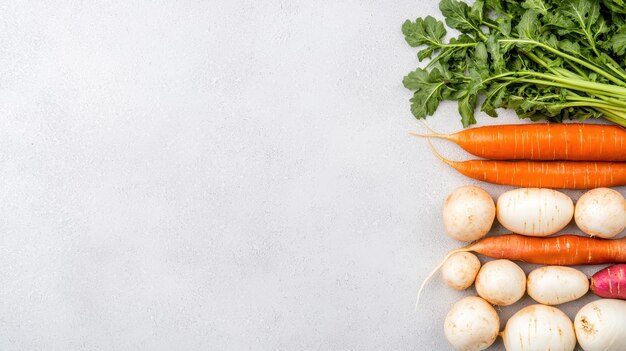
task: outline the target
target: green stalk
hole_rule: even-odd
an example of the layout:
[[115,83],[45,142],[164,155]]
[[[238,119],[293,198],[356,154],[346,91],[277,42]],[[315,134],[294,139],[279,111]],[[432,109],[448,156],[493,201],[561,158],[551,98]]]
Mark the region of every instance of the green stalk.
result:
[[594,90],[610,92],[617,94],[621,94],[620,96],[622,97],[626,96],[626,88],[622,87],[615,86],[608,84],[592,82],[578,79],[564,78],[542,73],[528,71],[522,71],[519,73],[531,75],[536,77],[572,85],[577,86],[584,88],[588,88]]
[[488,27],[492,29],[499,29],[499,26],[495,23],[487,19],[483,19],[481,23]]
[[594,95],[606,95],[616,97],[623,97],[625,94],[615,93],[599,90],[595,90],[588,87],[577,85],[579,86],[574,85],[561,83],[553,81],[539,80],[541,79],[524,78],[504,77],[503,80],[509,81],[513,80],[526,83],[538,84],[539,85],[550,86],[575,90]]
[[624,107],[613,106],[611,105],[599,103],[588,102],[582,101],[578,101],[580,102],[570,102],[559,104],[555,104],[551,106],[566,108],[564,107],[588,107],[608,109],[615,111],[618,111],[626,113],[626,108]]
[[560,75],[559,73],[555,71],[554,67],[549,66],[544,60],[531,52],[525,52],[524,54],[532,60],[549,71],[556,75]]
[[603,76],[616,84],[622,86],[626,86],[626,82],[622,81],[596,66],[583,60],[577,58],[568,54],[562,52],[540,42],[534,40],[522,39],[500,39],[499,42],[504,43],[515,43],[530,44],[535,45],[544,49],[558,56],[568,59],[581,65]]
[[626,128],[626,114],[620,114],[610,109],[598,108],[598,112],[599,111],[603,114],[603,118],[604,118],[612,122],[622,126]]
[[583,71],[578,66],[574,64],[569,60],[565,60],[569,66],[573,68],[579,76],[585,79],[589,79],[588,78],[587,74]]
[[551,65],[552,61],[546,61],[546,58],[542,55],[538,53],[528,52],[524,52],[524,54],[535,62],[551,72],[556,75],[568,78],[576,79],[580,79],[581,77],[570,71],[562,67],[555,67]]
[[606,66],[614,72],[618,74],[621,78],[626,80],[626,74],[623,73],[620,69],[615,67],[610,63],[606,63]]
[[610,103],[616,105],[618,105],[624,108],[626,108],[626,101],[623,101],[603,96],[599,96],[601,100],[596,99],[592,98],[584,97],[576,95],[577,96],[568,96],[567,99],[573,101],[580,101],[595,102]]
[[472,43],[467,43],[453,44],[447,43],[448,44],[443,44],[437,45],[442,48],[446,48],[465,47],[472,47],[477,45],[476,41]]
[[556,99],[561,98],[561,95],[559,94],[553,94],[551,95],[545,95],[538,98],[536,99],[539,101],[543,101],[552,99]]

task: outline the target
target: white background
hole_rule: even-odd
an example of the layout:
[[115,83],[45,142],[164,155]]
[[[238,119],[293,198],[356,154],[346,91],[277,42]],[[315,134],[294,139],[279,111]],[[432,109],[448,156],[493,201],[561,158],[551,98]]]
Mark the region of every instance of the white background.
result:
[[[413,305],[418,284],[449,250],[462,245],[444,235],[440,213],[444,198],[459,185],[475,184],[439,162],[423,142],[406,134],[421,127],[409,113],[409,93],[401,85],[402,76],[417,66],[416,52],[405,43],[399,28],[406,18],[439,14],[436,1],[267,1],[1,1],[0,11],[0,350],[448,350],[441,324],[452,302],[475,292],[452,292],[437,277],[427,288],[424,305],[415,313]],[[461,128],[455,104],[443,104],[428,124],[442,132],[456,132]],[[438,141],[437,148],[450,159],[468,158],[453,145]],[[479,124],[519,122],[509,113],[497,120],[479,115]],[[503,321],[529,300],[502,310]],[[564,306],[571,316],[582,305],[578,302]],[[494,197],[508,188],[485,186]]]

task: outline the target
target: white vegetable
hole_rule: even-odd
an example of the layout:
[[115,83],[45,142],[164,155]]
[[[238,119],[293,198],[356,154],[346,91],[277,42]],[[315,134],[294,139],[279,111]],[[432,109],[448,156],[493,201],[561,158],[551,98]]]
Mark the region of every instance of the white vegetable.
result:
[[450,287],[457,290],[464,290],[473,284],[481,266],[480,262],[476,255],[468,252],[460,252],[454,254],[447,259],[441,269],[443,279],[447,284]]
[[626,201],[620,193],[612,189],[604,188],[598,188],[589,191],[582,195],[577,202],[575,210],[575,222],[582,231],[592,236],[596,236],[602,238],[611,238],[623,231],[626,227]]
[[501,259],[488,262],[483,265],[476,278],[475,286],[478,293],[482,298],[495,305],[505,306],[510,305],[522,298],[525,292],[526,284],[526,277],[524,271],[516,264],[508,260]]
[[456,190],[447,198],[443,207],[443,220],[446,231],[450,237],[460,241],[472,241],[477,240],[485,236],[492,226],[495,218],[495,205],[493,200],[487,192],[480,188],[473,186],[464,186]]
[[575,318],[575,327],[576,335],[581,346],[586,351],[621,351],[626,350],[626,334],[623,329],[626,324],[626,301],[610,299],[602,299],[590,303],[581,308]]
[[507,351],[544,351],[548,350],[569,351],[575,350],[576,342],[576,338],[573,325],[570,319],[561,311],[555,307],[540,305],[532,305],[522,309],[513,315],[508,321],[502,335],[505,347]]
[[574,212],[574,205],[572,200],[566,195],[555,190],[534,188],[520,188],[503,193],[497,200],[497,209],[498,221],[509,230],[515,233],[531,236],[537,236],[541,237],[553,234],[564,228],[572,219]]
[[527,289],[528,295],[541,304],[550,305],[555,305],[573,301],[585,295],[589,289],[589,281],[586,275],[580,271],[571,267],[553,266],[546,266],[535,269],[528,275],[527,284]]
[[455,350],[464,351],[477,351],[486,349],[493,344],[498,335],[500,324],[499,318],[494,308],[484,300],[478,297],[465,297],[453,305],[452,309],[448,313],[444,322],[444,330],[446,339],[451,343]]

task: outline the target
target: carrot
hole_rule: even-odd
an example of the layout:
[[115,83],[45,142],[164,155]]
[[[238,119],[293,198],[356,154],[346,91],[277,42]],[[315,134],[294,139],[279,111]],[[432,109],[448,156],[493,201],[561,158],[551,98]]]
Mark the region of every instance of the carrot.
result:
[[574,235],[564,235],[553,237],[530,237],[514,234],[486,237],[465,247],[451,251],[424,281],[419,289],[416,306],[422,291],[427,283],[443,265],[449,257],[460,252],[475,252],[496,259],[505,259],[537,264],[568,266],[575,265],[587,265],[611,263],[626,263],[626,238],[613,240],[593,238]]
[[506,161],[472,160],[459,162],[448,160],[443,161],[465,176],[490,183],[523,187],[578,189],[587,189],[605,187],[610,187],[626,185],[626,163],[614,162],[594,162],[542,161]]
[[488,257],[499,259],[506,259],[536,264],[569,266],[574,265],[587,265],[626,262],[626,238],[613,240],[595,238],[573,235],[565,235],[544,238],[538,237],[531,237],[514,234],[487,237],[465,247],[452,252],[462,252],[473,251]]
[[433,134],[411,134],[422,137],[446,139],[455,143],[471,154],[483,158],[494,160],[514,160],[518,159],[537,160],[611,161],[626,161],[626,129],[615,125],[579,124],[532,124],[487,126],[469,129],[456,133],[447,135],[434,132],[428,128]]
[[508,185],[520,187],[577,189],[585,189],[626,185],[626,163],[622,162],[540,161],[504,161],[482,160],[454,161],[445,159],[429,144],[436,156],[444,162],[465,176],[475,179],[495,184]]

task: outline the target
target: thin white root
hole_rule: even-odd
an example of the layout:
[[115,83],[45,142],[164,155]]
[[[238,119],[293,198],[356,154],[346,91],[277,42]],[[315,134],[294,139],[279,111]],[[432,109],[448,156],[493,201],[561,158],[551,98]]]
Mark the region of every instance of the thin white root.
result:
[[408,133],[411,135],[419,137],[428,138],[437,138],[449,140],[450,136],[448,135],[439,133],[430,128],[424,121],[421,120],[419,121],[428,132],[427,134],[412,132]]
[[415,132],[409,132],[410,135],[423,138],[430,138],[434,136],[435,135],[429,134],[422,134]]
[[415,306],[415,310],[417,311],[419,304],[421,295],[428,282],[429,282],[442,267],[449,258],[453,255],[460,252],[468,252],[473,251],[469,248],[466,247],[450,251],[444,258],[433,270],[425,279],[420,286],[417,294]]
[[410,135],[423,138],[427,138],[429,139],[431,138],[448,139],[448,137],[447,135],[437,134],[422,134],[415,132],[409,132]]
[[451,161],[442,156],[434,147],[432,143],[430,138],[428,138],[427,140],[430,148],[434,155],[443,162],[449,165],[450,165],[454,162],[452,161]]
[[421,120],[418,121],[429,131],[429,133],[437,135],[441,135],[441,133],[439,133],[430,128],[425,121]]

